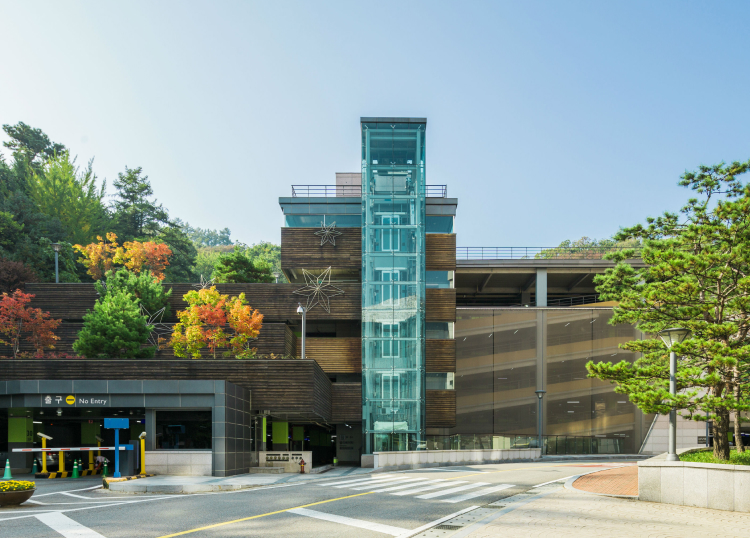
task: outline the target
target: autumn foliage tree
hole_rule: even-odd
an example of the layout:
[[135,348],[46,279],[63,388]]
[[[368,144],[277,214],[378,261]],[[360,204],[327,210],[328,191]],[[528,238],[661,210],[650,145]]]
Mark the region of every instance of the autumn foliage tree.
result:
[[207,348],[215,359],[219,349],[230,348],[222,354],[239,358],[252,358],[255,354],[255,349],[250,348],[250,340],[257,337],[262,326],[262,314],[248,306],[244,293],[236,297],[220,294],[213,285],[212,287],[186,293],[184,299],[190,306],[186,309],[178,312],[179,323],[175,325],[170,344],[174,348],[175,356],[182,357],[202,358],[201,350]]
[[74,245],[74,249],[81,253],[80,261],[87,269],[88,274],[96,280],[102,279],[107,272],[117,267],[124,267],[137,274],[145,270],[149,271],[154,278],[160,281],[164,279],[164,272],[169,263],[169,257],[172,253],[171,249],[164,243],[133,241],[126,241],[122,246],[117,243],[117,234],[107,233],[105,239],[97,235],[97,242],[86,245]]
[[59,338],[53,333],[62,321],[52,319],[49,314],[38,308],[32,308],[27,305],[35,295],[25,293],[17,289],[13,294],[3,293],[0,299],[0,343],[10,346],[14,357],[18,357],[22,338],[31,343],[37,357],[43,356],[45,349],[53,349],[55,341]]

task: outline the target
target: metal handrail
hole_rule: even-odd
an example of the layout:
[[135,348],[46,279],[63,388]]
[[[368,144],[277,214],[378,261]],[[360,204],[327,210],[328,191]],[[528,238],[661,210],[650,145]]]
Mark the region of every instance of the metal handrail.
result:
[[[292,185],[292,197],[357,197],[361,196],[361,185]],[[438,198],[447,198],[447,185],[425,185],[425,193],[427,197]]]
[[626,247],[612,246],[610,247],[456,247],[456,258],[460,260],[484,260],[507,259],[603,259],[604,255],[611,252],[635,248],[638,252],[638,247]]

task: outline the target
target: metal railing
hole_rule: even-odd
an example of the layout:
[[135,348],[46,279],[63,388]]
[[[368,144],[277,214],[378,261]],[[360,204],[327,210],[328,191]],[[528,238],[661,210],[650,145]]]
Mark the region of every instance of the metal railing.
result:
[[[361,197],[361,185],[292,185],[292,197]],[[425,185],[426,196],[433,198],[447,198],[447,185]]]
[[633,248],[635,247],[616,247],[611,247],[457,247],[456,256],[458,260],[486,260],[509,259],[603,259],[604,255],[611,252]]
[[576,306],[580,305],[591,304],[599,302],[599,295],[593,294],[595,295],[588,295],[571,297],[548,300],[547,306]]
[[[447,436],[427,435],[424,450],[449,450],[508,449],[539,448],[538,436],[526,434],[519,435],[515,434],[456,434]],[[621,437],[576,436],[560,435],[543,435],[543,455],[584,454],[620,454],[625,453],[626,446],[625,439]]]

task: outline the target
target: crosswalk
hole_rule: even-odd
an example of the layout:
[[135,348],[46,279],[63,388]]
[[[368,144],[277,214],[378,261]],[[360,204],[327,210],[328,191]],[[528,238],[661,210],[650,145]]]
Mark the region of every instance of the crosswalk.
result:
[[471,482],[464,480],[426,478],[413,478],[400,474],[384,474],[344,480],[335,480],[317,484],[317,486],[338,489],[346,489],[371,493],[383,493],[398,496],[413,496],[418,499],[434,499],[440,502],[453,503],[469,500],[489,495],[515,486],[511,484],[492,485],[486,482]]

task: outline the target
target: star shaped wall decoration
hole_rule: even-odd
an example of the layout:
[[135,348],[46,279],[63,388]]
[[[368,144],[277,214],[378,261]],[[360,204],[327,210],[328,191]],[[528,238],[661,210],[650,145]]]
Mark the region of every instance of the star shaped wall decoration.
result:
[[321,221],[321,229],[314,234],[321,237],[321,241],[320,246],[322,246],[329,241],[335,247],[335,237],[343,234],[335,229],[336,224],[334,220],[334,222],[327,226]]
[[152,328],[148,340],[152,345],[160,349],[162,335],[167,335],[173,332],[172,328],[161,321],[167,307],[163,307],[154,314],[150,314],[143,304],[140,304],[140,308],[142,315],[146,316],[147,320],[147,326]]
[[216,279],[211,279],[209,280],[205,279],[203,275],[201,273],[200,278],[200,283],[198,284],[193,284],[192,286],[197,289],[205,289],[209,288],[214,285],[214,280]]
[[319,275],[315,275],[304,269],[302,269],[306,284],[305,286],[293,292],[295,294],[306,296],[307,300],[306,309],[310,310],[319,304],[324,308],[326,312],[330,313],[330,309],[329,298],[339,295],[344,294],[344,291],[337,287],[330,284],[330,279],[331,267]]

